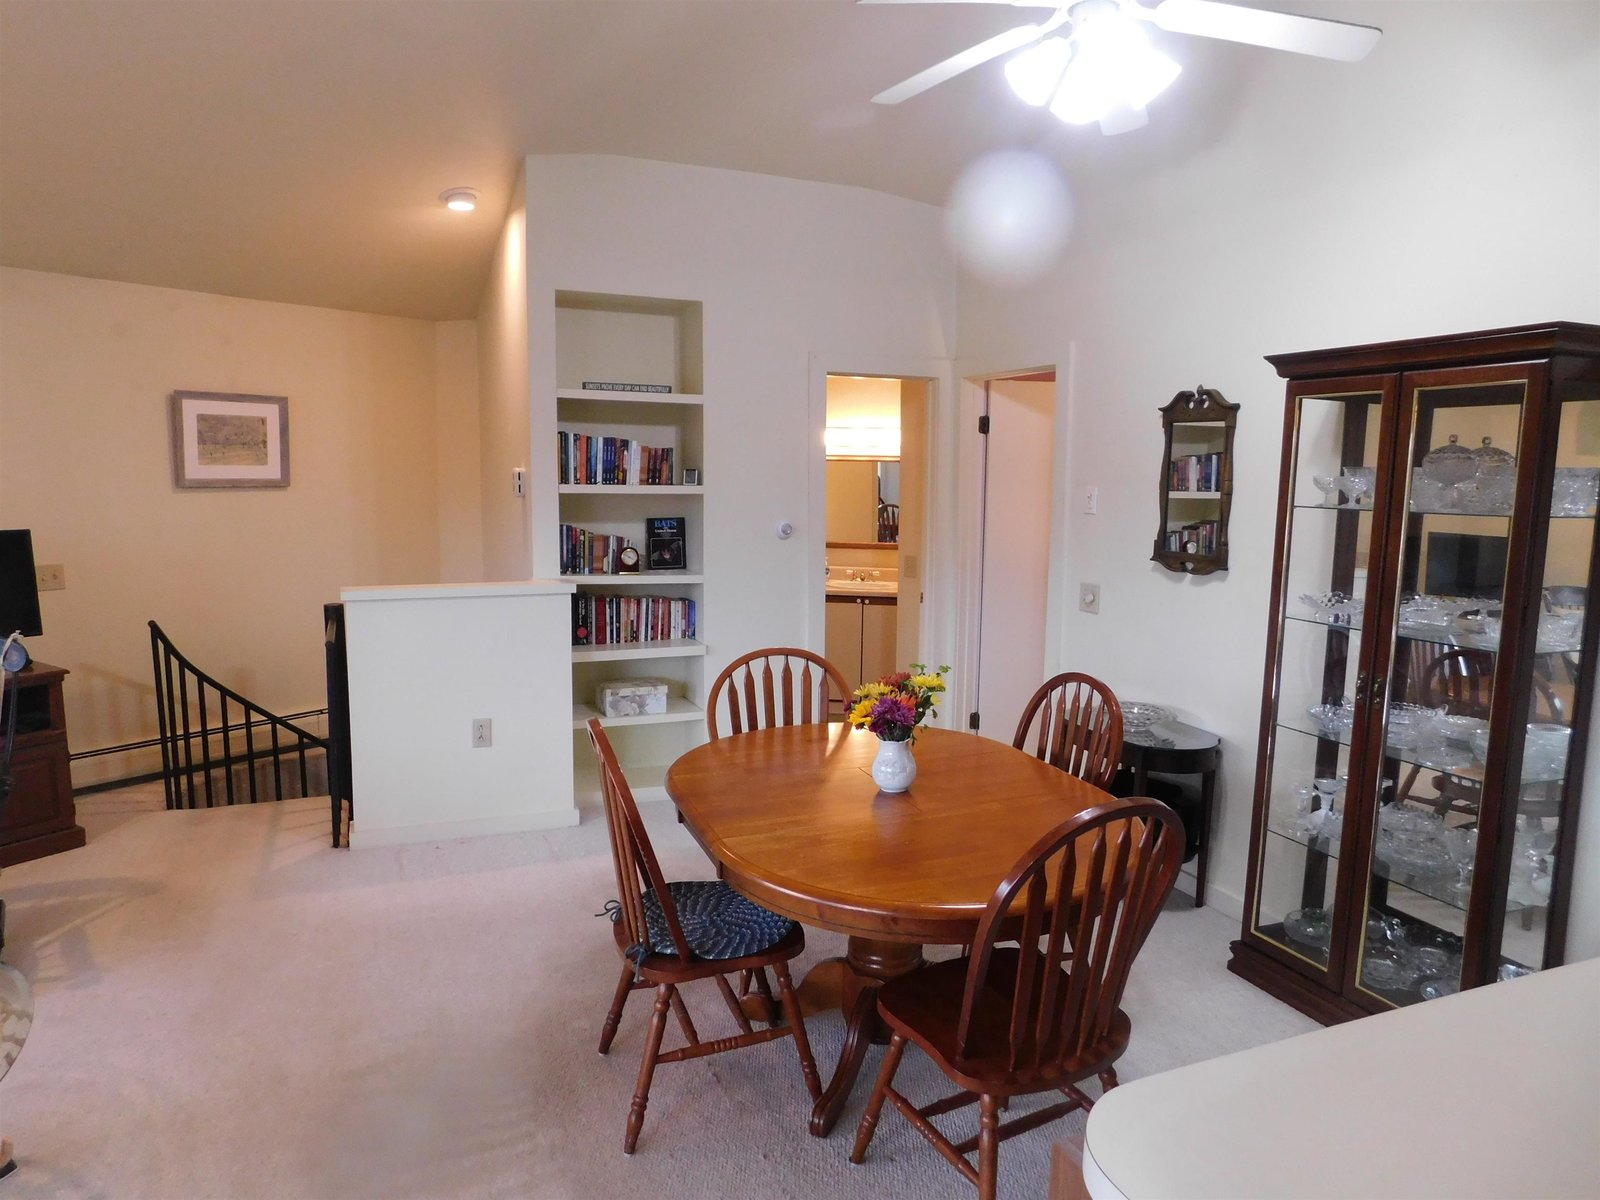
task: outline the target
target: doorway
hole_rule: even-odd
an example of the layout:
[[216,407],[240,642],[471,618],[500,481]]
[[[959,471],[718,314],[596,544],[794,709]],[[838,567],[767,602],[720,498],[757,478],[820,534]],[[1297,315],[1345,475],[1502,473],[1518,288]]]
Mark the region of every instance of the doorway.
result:
[[932,391],[931,379],[829,374],[826,378],[825,463],[825,560],[824,583],[825,653],[853,687],[902,669],[920,657],[924,583],[929,405]]
[[968,723],[985,736],[1010,743],[1027,702],[1046,677],[1050,562],[1057,539],[1055,508],[1056,372],[1048,369],[983,380],[979,429],[981,448],[979,590],[977,607],[975,720]]

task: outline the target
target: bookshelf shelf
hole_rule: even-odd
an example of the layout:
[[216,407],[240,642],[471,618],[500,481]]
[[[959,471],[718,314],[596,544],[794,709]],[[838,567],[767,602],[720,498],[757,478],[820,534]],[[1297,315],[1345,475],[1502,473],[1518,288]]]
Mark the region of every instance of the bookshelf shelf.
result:
[[589,402],[668,406],[703,406],[704,395],[680,393],[654,393],[574,388],[560,388],[556,394],[558,401]]
[[703,485],[653,485],[559,484],[558,495],[625,495],[696,496],[705,494]]
[[572,647],[573,663],[618,661],[632,659],[691,657],[704,656],[707,648],[701,641],[690,639],[664,639],[654,641],[597,645],[576,645]]
[[1169,502],[1183,501],[1218,500],[1222,498],[1223,493],[1219,491],[1191,491],[1171,490],[1168,495]]
[[637,573],[589,574],[566,573],[560,576],[562,580],[572,582],[581,588],[604,587],[656,587],[701,584],[706,580],[703,574],[686,571],[641,571]]
[[[669,697],[666,713],[621,717],[601,717],[606,728],[700,722],[704,720],[704,708],[682,697]],[[584,729],[588,720],[601,716],[600,712],[591,705],[575,701],[573,708],[573,729]]]

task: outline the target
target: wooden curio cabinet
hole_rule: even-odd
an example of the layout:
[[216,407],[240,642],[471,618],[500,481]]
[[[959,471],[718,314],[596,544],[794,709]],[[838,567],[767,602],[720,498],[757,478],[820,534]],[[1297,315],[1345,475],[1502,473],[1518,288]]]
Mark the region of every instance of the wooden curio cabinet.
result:
[[1587,601],[1600,584],[1596,505],[1600,474],[1600,327],[1560,323],[1269,357],[1288,387],[1262,721],[1244,921],[1230,969],[1323,1022],[1348,1019],[1561,964],[1597,643],[1597,620]]

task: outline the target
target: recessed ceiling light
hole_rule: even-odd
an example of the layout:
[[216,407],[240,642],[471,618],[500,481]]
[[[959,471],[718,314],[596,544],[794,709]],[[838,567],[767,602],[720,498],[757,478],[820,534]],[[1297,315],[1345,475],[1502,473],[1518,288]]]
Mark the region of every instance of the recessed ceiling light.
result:
[[468,188],[451,188],[440,194],[440,199],[451,211],[466,212],[476,210],[478,195],[475,190]]

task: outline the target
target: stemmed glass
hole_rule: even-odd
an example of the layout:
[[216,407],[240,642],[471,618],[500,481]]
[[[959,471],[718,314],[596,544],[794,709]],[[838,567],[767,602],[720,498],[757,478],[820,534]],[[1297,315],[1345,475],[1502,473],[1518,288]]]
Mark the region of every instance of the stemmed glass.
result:
[[1324,494],[1326,504],[1330,507],[1339,507],[1338,496],[1342,489],[1343,478],[1324,474],[1312,476],[1312,482],[1315,487]]
[[1350,507],[1359,508],[1364,507],[1363,499],[1369,500],[1373,493],[1375,484],[1375,471],[1371,468],[1359,467],[1349,469],[1340,477],[1340,487],[1350,498]]

